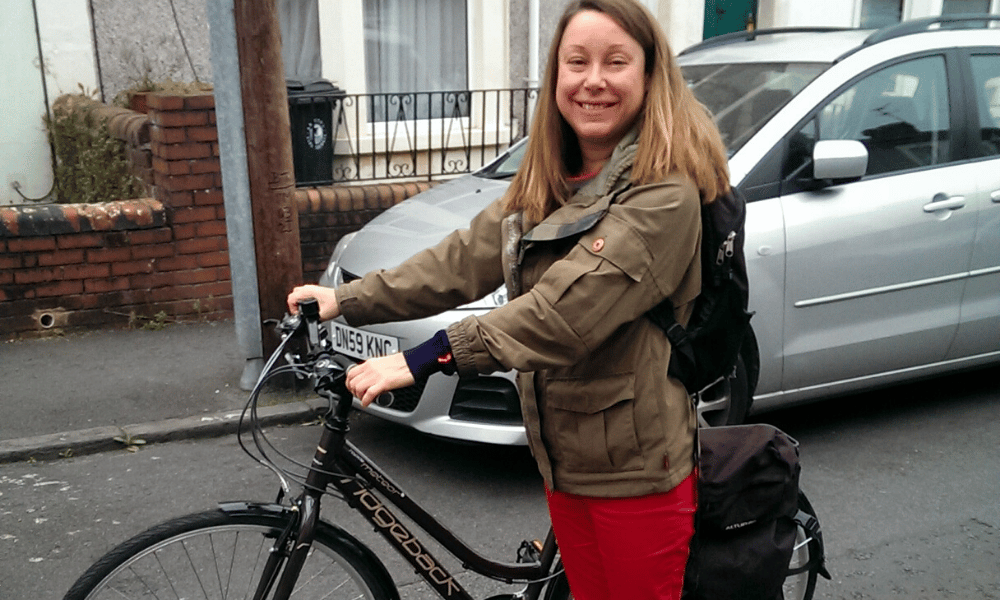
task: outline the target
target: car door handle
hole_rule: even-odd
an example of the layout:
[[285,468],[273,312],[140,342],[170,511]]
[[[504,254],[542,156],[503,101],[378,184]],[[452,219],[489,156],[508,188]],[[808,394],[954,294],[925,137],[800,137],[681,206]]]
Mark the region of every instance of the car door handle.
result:
[[992,202],[996,203],[1000,203],[1000,190],[999,190],[992,192],[991,196]]
[[934,196],[931,202],[923,206],[923,212],[932,213],[944,210],[954,210],[959,209],[965,206],[965,196],[949,196],[940,192]]

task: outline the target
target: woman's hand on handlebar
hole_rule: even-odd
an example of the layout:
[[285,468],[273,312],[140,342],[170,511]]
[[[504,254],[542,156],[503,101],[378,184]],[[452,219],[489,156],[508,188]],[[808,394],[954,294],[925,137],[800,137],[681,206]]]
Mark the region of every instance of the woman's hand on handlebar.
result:
[[382,394],[389,391],[413,385],[415,381],[402,353],[397,353],[391,355],[369,359],[350,368],[347,373],[345,383],[347,388],[353,395],[361,400],[362,406],[366,407]]
[[298,314],[298,302],[308,299],[313,298],[318,301],[320,310],[320,319],[325,321],[340,316],[340,308],[333,288],[316,285],[303,285],[294,288],[289,294],[287,298],[287,305],[290,314]]
[[[383,393],[415,384],[415,380],[401,352],[392,355],[370,359],[349,369],[345,381],[348,391],[361,400],[362,405],[367,407]],[[294,288],[289,294],[286,301],[290,314],[298,314],[298,302],[309,299],[315,299],[319,304],[320,319],[325,321],[341,315],[334,288],[316,285],[302,285]]]

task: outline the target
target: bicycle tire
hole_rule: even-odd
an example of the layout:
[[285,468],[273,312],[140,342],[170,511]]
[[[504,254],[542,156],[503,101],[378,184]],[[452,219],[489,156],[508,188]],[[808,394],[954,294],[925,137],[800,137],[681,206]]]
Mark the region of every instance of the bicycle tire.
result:
[[[180,517],[155,526],[114,548],[90,567],[67,592],[63,600],[147,599],[167,597],[200,600],[251,597],[257,584],[261,570],[275,539],[287,526],[291,517],[289,510],[277,506],[240,504],[237,510],[219,509]],[[320,522],[312,548],[291,596],[293,600],[356,598],[375,600],[398,600],[398,592],[383,564],[362,544],[345,532],[325,522]]]
[[[821,566],[817,558],[822,551],[819,540],[810,539],[801,524],[796,523],[796,547],[793,551],[788,570],[794,570],[804,565],[811,565],[800,573],[787,576],[782,588],[783,600],[811,600],[814,594],[819,570]],[[543,596],[544,600],[570,600],[572,597],[565,573],[562,573],[547,586]],[[815,517],[815,512],[805,495],[800,491],[798,498],[798,508],[806,513]],[[561,568],[561,562],[556,568]]]

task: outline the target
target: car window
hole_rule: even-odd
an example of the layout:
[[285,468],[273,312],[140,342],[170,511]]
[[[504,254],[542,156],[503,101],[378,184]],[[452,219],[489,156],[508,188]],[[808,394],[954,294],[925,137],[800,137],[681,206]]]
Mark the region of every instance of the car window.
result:
[[869,154],[867,175],[876,175],[947,163],[954,159],[950,122],[947,82],[944,57],[931,56],[896,64],[866,76],[824,106],[817,116],[792,137],[784,169],[784,177],[797,176],[811,163],[811,149],[816,140],[857,140],[864,144]]
[[718,65],[691,65],[682,67],[686,81],[694,94],[711,112],[731,156],[794,96],[828,67],[826,63],[735,63]]
[[527,148],[526,138],[516,143],[503,155],[495,161],[476,173],[477,176],[495,179],[499,179],[512,178],[515,174],[521,163]]
[[1000,55],[975,55],[970,58],[974,83],[974,91],[978,108],[980,137],[979,152],[984,156],[993,156],[1000,155]]

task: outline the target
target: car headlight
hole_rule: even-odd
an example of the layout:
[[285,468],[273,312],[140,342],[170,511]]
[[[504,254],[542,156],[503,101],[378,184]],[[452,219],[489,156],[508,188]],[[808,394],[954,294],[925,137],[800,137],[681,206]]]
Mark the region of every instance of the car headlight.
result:
[[501,287],[481,299],[471,303],[458,307],[457,310],[488,310],[502,306],[507,303],[507,294],[506,285]]
[[330,260],[323,274],[320,279],[319,284],[330,287],[335,287],[341,283],[338,270],[338,266],[341,255],[345,249],[353,239],[357,232],[352,232],[342,237],[338,242],[335,247]]

